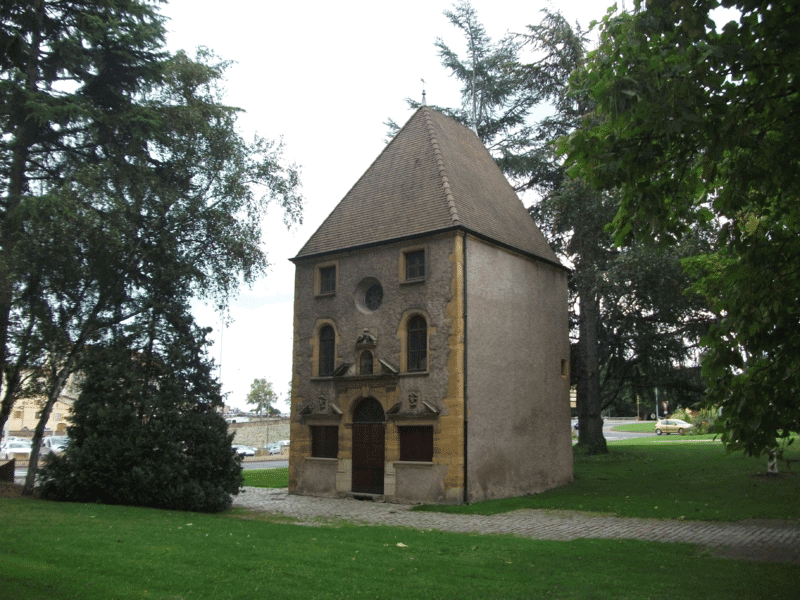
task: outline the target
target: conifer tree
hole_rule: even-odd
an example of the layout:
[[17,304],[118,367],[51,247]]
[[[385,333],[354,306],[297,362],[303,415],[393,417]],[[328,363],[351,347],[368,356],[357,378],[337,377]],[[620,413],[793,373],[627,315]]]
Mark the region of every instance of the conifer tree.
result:
[[163,19],[156,10],[160,2],[145,0],[11,0],[0,7],[0,120],[5,134],[0,140],[0,365],[2,372],[1,428],[17,398],[40,393],[46,398],[35,433],[26,491],[32,492],[41,438],[49,413],[88,343],[106,343],[109,329],[151,311],[157,302],[153,286],[174,280],[191,296],[207,297],[222,308],[235,288],[264,274],[268,263],[261,248],[261,218],[273,198],[283,207],[287,223],[300,218],[301,202],[297,167],[284,163],[282,143],[259,138],[247,143],[236,130],[237,109],[224,105],[222,83],[227,65],[203,49],[193,59],[183,52],[165,53]]

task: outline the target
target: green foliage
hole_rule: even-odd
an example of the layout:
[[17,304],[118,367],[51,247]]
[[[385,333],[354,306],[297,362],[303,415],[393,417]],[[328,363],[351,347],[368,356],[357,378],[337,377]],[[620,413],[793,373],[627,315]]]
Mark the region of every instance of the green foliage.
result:
[[794,400],[800,385],[800,352],[795,341],[800,335],[800,276],[796,267],[800,260],[798,194],[797,134],[800,123],[800,97],[795,86],[800,74],[800,13],[793,3],[754,4],[743,0],[724,3],[740,12],[720,29],[709,13],[721,4],[715,0],[681,0],[668,4],[654,1],[632,15],[609,11],[600,25],[601,44],[573,79],[574,92],[590,96],[598,108],[562,144],[574,171],[600,187],[621,189],[620,206],[613,224],[618,242],[636,238],[672,244],[699,226],[712,225],[716,228],[715,249],[684,263],[695,279],[694,292],[703,295],[718,317],[703,341],[706,351],[702,369],[709,388],[708,403],[721,407],[725,444],[755,456],[771,450],[800,426],[800,405]]
[[271,413],[273,404],[277,399],[277,394],[273,391],[272,383],[265,378],[255,378],[251,384],[251,387],[246,399],[247,403],[255,406],[254,410],[258,414]]
[[87,344],[105,339],[110,329],[155,309],[173,295],[187,303],[190,296],[208,299],[223,311],[232,292],[266,273],[261,222],[270,201],[280,204],[287,224],[299,220],[302,205],[297,166],[285,164],[282,143],[257,137],[251,142],[244,141],[235,126],[239,110],[224,104],[223,81],[228,64],[202,48],[193,59],[181,51],[171,56],[164,49],[163,19],[156,11],[158,3],[144,0],[39,0],[5,2],[0,10],[0,68],[0,212],[0,363],[3,391],[0,425],[4,424],[17,397],[30,392],[23,377],[31,374],[46,400],[35,434],[28,486],[32,490],[39,441],[50,411]]
[[48,461],[41,474],[41,497],[58,500],[135,505],[181,510],[216,512],[229,507],[242,482],[240,459],[231,446],[233,435],[227,433],[227,425],[218,410],[222,405],[219,387],[211,378],[210,366],[203,356],[204,331],[196,331],[188,317],[169,316],[160,323],[148,324],[149,334],[158,327],[157,340],[147,335],[140,350],[132,350],[135,339],[121,339],[89,349],[81,360],[82,391],[74,405],[68,434],[71,440],[66,452]]
[[[461,106],[456,108],[436,106],[431,107],[473,129],[517,189],[531,188],[531,174],[549,169],[543,154],[548,152],[529,121],[534,108],[543,98],[531,90],[526,80],[526,74],[519,71],[519,55],[526,41],[509,33],[496,42],[490,37],[470,2],[462,0],[443,12],[450,23],[462,33],[465,51],[461,56],[439,37],[434,43],[442,65],[461,85]],[[386,123],[391,137],[400,128],[390,118]],[[406,97],[407,104],[414,109],[420,107],[419,102]]]
[[[707,329],[708,313],[702,314],[698,295],[682,296],[689,283],[678,261],[700,250],[706,243],[699,234],[680,248],[661,253],[642,247],[619,250],[605,226],[613,220],[620,199],[612,192],[598,192],[579,178],[567,177],[561,159],[556,155],[553,141],[574,131],[594,106],[587,93],[573,93],[568,86],[569,75],[584,64],[589,41],[585,31],[567,22],[561,13],[543,9],[540,23],[528,26],[525,32],[492,43],[471,4],[461,2],[444,15],[463,33],[467,51],[461,57],[439,38],[436,43],[443,66],[462,83],[462,107],[450,109],[436,108],[469,125],[476,124],[478,135],[518,190],[529,190],[541,196],[529,210],[556,253],[573,269],[570,285],[573,349],[572,383],[577,385],[581,444],[605,452],[600,411],[613,405],[620,414],[635,414],[636,398],[644,398],[652,405],[655,387],[677,403],[695,404],[704,390],[698,376],[696,348],[699,338]],[[537,123],[531,123],[533,108],[548,110],[550,114]],[[531,50],[532,62],[524,64],[520,57],[523,49]]]
[[[577,385],[581,444],[604,452],[600,416],[600,411],[614,405],[619,414],[635,414],[637,397],[652,405],[655,389],[683,404],[698,403],[704,390],[697,377],[695,348],[708,323],[697,296],[683,296],[690,282],[680,268],[680,259],[706,246],[699,234],[676,249],[657,251],[642,245],[619,249],[606,228],[617,211],[619,199],[615,191],[597,191],[581,179],[567,176],[559,159],[553,153],[547,157],[550,175],[531,181],[531,186],[543,193],[541,200],[529,209],[556,252],[574,269],[570,283],[572,319],[577,337],[573,354],[573,383]],[[586,93],[573,93],[567,88],[568,75],[584,65],[588,43],[584,32],[569,25],[560,14],[544,11],[541,24],[528,27],[527,40],[540,58],[536,62],[518,67],[531,88],[555,106],[555,113],[538,124],[538,133],[551,151],[553,141],[576,130],[594,105]]]
[[716,432],[716,422],[718,418],[718,410],[713,407],[709,407],[694,411],[683,409],[673,412],[670,418],[680,419],[692,424],[693,428],[686,432],[690,435],[700,435]]

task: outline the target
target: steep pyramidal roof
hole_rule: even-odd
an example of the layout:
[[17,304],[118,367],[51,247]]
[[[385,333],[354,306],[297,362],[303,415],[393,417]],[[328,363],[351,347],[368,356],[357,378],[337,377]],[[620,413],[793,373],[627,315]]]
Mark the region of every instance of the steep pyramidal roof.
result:
[[560,263],[492,157],[474,133],[457,122],[423,105],[413,115],[302,248],[295,259],[310,257],[455,229],[462,229],[526,254],[556,264]]

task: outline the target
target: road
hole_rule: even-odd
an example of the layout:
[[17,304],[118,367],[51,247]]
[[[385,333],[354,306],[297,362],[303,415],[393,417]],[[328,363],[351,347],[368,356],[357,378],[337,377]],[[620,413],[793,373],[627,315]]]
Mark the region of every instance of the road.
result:
[[271,469],[278,468],[283,468],[288,467],[288,460],[270,460],[268,461],[248,461],[242,463],[243,470]]
[[[616,420],[612,419],[604,419],[603,432],[607,441],[622,440],[627,439],[656,436],[655,435],[654,431],[649,433],[626,432],[618,431],[613,431],[613,427],[620,425],[633,423],[636,421],[624,420]],[[653,428],[655,424],[653,421]]]

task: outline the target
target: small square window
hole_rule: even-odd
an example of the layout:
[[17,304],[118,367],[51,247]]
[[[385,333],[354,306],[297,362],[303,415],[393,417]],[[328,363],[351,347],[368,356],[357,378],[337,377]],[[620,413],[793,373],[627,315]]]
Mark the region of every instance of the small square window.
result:
[[402,426],[398,427],[400,447],[400,461],[433,462],[433,426]]
[[338,458],[338,426],[311,426],[312,448],[312,457],[325,458]]
[[415,250],[405,253],[405,278],[407,281],[420,280],[425,278],[425,250]]
[[327,266],[319,269],[319,294],[332,294],[336,292],[336,266]]

